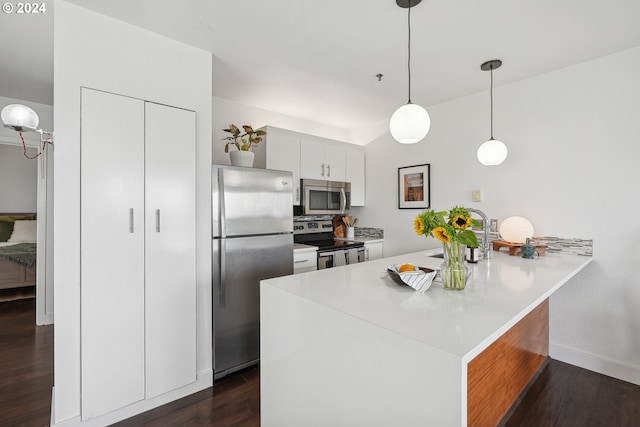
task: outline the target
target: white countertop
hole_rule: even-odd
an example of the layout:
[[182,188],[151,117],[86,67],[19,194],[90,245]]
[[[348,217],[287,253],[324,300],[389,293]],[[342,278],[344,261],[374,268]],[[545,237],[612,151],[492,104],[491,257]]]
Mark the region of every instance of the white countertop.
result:
[[317,251],[318,247],[316,246],[306,245],[304,244],[294,243],[293,249],[295,254],[296,253],[300,253],[313,252]]
[[280,277],[263,281],[263,286],[272,286],[425,344],[460,357],[468,362],[515,324],[589,263],[593,258],[578,255],[550,253],[532,260],[493,251],[493,259],[469,265],[472,274],[464,291],[445,290],[440,282],[435,282],[426,293],[421,294],[408,287],[399,286],[388,277],[380,277],[387,265],[408,262],[421,267],[439,267],[443,259],[430,257],[423,252],[414,253],[336,268],[320,270],[309,274]]
[[361,236],[356,236],[352,239],[342,238],[336,238],[336,240],[346,240],[362,242],[367,243],[373,243],[384,242],[384,238],[375,237]]
[[352,240],[354,240],[366,243],[373,243],[384,242],[384,238],[374,237],[361,236],[357,236]]

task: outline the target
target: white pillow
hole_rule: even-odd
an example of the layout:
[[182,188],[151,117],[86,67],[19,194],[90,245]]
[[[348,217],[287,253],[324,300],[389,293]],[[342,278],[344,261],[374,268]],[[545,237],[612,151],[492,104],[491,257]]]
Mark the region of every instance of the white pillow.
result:
[[13,231],[11,236],[8,240],[8,242],[31,242],[35,243],[37,238],[37,220],[18,220],[14,222],[14,226]]

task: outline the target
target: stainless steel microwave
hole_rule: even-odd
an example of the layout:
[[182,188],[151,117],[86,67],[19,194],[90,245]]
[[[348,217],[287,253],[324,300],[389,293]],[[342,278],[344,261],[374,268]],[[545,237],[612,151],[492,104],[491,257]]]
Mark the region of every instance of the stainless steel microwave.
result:
[[302,202],[303,215],[347,214],[351,212],[351,198],[350,196],[351,184],[347,182],[327,181],[323,180],[301,179],[301,186],[303,195]]

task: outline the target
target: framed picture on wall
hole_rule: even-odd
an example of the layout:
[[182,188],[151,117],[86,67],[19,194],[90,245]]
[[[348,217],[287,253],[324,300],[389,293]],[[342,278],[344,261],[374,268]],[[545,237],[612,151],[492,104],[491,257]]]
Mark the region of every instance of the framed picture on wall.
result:
[[430,208],[430,164],[418,165],[398,168],[398,189],[399,201],[398,205],[399,209],[426,209]]

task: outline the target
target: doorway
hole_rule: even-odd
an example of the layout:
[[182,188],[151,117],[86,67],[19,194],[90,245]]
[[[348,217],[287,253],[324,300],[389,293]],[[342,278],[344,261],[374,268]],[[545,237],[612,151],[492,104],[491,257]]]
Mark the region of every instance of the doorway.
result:
[[[19,138],[13,138],[6,136],[0,136],[0,162],[4,162],[4,167],[0,168],[0,179],[5,184],[0,189],[2,197],[0,208],[0,213],[35,213],[37,220],[36,243],[35,289],[36,305],[36,315],[35,324],[44,325],[53,323],[53,259],[47,255],[52,253],[53,242],[52,235],[52,177],[53,155],[51,146],[47,147],[41,155],[34,159],[24,158],[22,143]],[[38,140],[25,138],[27,156],[34,157],[37,153],[40,144]]]

